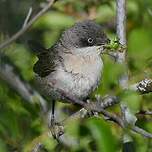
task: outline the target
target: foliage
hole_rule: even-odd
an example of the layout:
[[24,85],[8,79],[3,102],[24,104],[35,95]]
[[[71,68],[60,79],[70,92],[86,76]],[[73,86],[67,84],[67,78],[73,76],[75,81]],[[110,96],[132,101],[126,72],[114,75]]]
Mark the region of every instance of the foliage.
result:
[[[111,40],[116,38],[115,27],[115,20],[114,22],[116,8],[114,0],[59,0],[48,12],[37,21],[27,33],[9,47],[0,51],[9,57],[12,62],[18,69],[18,74],[32,85],[34,81],[34,74],[32,69],[33,65],[37,59],[33,53],[29,48],[27,44],[27,40],[32,39],[36,40],[44,44],[44,46],[49,47],[55,43],[64,29],[70,26],[75,22],[81,20],[91,18],[95,19],[98,23],[102,24]],[[40,110],[36,105],[32,105],[23,100],[17,93],[4,82],[0,79],[0,152],[15,151],[28,151],[29,147],[33,147],[33,141],[44,134],[43,133],[47,130],[46,117],[42,116]],[[152,0],[127,0],[127,28],[128,50],[128,63],[130,83],[134,83],[144,78],[152,78],[152,45],[151,41],[152,35]],[[102,119],[91,118],[84,121],[76,121],[68,125],[67,132],[80,140],[80,147],[70,148],[63,148],[63,151],[86,151],[90,152],[93,151],[114,152],[121,151],[122,135],[123,130],[116,125],[115,125]],[[98,93],[103,96],[107,94],[118,95],[123,101],[128,103],[135,114],[141,109],[152,109],[152,94],[141,96],[133,92],[125,92],[121,90],[118,84],[118,79],[123,72],[124,67],[116,63],[108,57],[104,55],[104,63],[105,65],[101,84],[94,94]],[[33,0],[24,0],[20,1],[16,0],[2,0],[0,3],[0,17],[1,21],[0,28],[0,42],[1,42],[20,28],[23,23],[30,6],[33,6],[33,12],[35,13],[40,9],[39,6],[47,2],[42,0],[37,1]],[[137,134],[133,134],[133,138],[135,141],[135,145],[136,151],[141,152],[150,151],[152,148],[152,144],[150,140],[144,138]],[[152,123],[149,117],[138,119],[137,124],[152,133]],[[49,151],[53,151],[57,144],[53,139],[42,138],[45,142],[44,144]],[[65,104],[59,102],[57,109],[64,113]],[[119,113],[118,107],[115,107],[109,110]],[[68,109],[72,109],[74,108],[68,105]],[[68,115],[63,116],[59,119],[64,118]]]

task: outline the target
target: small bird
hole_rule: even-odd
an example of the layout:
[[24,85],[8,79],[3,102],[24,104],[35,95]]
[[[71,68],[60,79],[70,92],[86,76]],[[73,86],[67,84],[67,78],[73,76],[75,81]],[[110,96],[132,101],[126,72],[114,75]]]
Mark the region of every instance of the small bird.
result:
[[88,97],[90,93],[96,89],[102,76],[103,66],[103,62],[101,58],[101,55],[104,50],[104,46],[109,43],[109,40],[104,32],[102,27],[91,20],[79,22],[73,26],[65,31],[64,31],[59,40],[55,45],[48,49],[43,48],[41,45],[31,42],[30,47],[35,51],[37,56],[39,60],[35,64],[33,69],[36,74],[36,78],[42,89],[42,90],[54,100],[60,98],[61,96],[57,91],[57,89],[61,89],[65,91],[69,95],[79,99],[83,100]]

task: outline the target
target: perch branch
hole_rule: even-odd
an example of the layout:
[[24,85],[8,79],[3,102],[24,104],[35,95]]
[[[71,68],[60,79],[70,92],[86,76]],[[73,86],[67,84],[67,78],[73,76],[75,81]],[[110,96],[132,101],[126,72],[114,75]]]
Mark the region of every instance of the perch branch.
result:
[[24,26],[15,34],[7,40],[1,43],[0,46],[0,50],[3,49],[9,45],[17,39],[23,34],[31,27],[33,23],[37,21],[44,13],[48,11],[48,10],[52,5],[54,2],[54,0],[49,0],[48,4],[39,12],[25,25],[27,26]]
[[[113,96],[108,96],[104,97],[104,98],[97,101],[95,101],[96,107],[98,106],[98,105],[104,109],[108,108],[112,106],[114,106],[114,105],[119,103],[119,99],[117,97]],[[66,125],[67,121],[74,120],[74,119],[78,119],[88,117],[88,110],[84,108],[81,108],[81,109],[70,116],[66,119],[62,121],[62,124]],[[91,106],[91,103],[87,103]]]
[[[60,125],[58,129],[55,130],[59,131],[55,133],[60,134],[59,132],[64,130],[59,128],[62,127],[60,126],[66,127],[67,124],[72,120],[82,119],[91,115],[88,115],[88,110],[84,109],[86,108],[82,108],[77,112],[76,112],[70,116],[59,123]],[[59,135],[58,138],[59,143],[60,143],[67,147],[76,146],[78,147],[79,143],[78,139],[73,138],[68,135],[65,134],[67,133],[63,133],[60,137]],[[37,138],[35,138],[32,142],[31,146],[29,147],[33,147],[29,149],[36,149],[40,146],[38,145],[44,145],[42,144],[44,140],[44,139],[49,138],[53,138],[51,133],[50,130],[45,131],[42,135]],[[102,99],[102,100],[96,102],[98,103],[97,106],[99,105],[99,102],[101,102],[100,105],[103,109],[107,108],[116,104],[119,102],[116,97],[112,96],[107,96]]]
[[[125,124],[124,120],[120,117],[107,111],[104,109],[103,108],[99,102],[94,102],[86,103],[81,100],[76,99],[66,94],[63,90],[59,89],[58,88],[59,93],[65,96],[63,97],[67,99],[67,100],[71,100],[71,103],[75,103],[80,105],[84,108],[88,110],[94,111],[102,114],[107,117],[111,120],[115,122],[123,128],[125,128]],[[152,138],[152,134],[150,133],[149,133],[143,129],[136,126],[133,126],[132,125],[131,130],[140,134],[144,136],[144,137],[151,138]]]
[[[108,107],[104,105],[108,105],[107,103],[105,104],[101,104],[103,101],[101,103],[97,102],[84,103],[83,101],[77,100],[76,102],[80,104],[83,108],[81,109],[77,112],[73,114],[69,117],[61,122],[61,125],[63,125],[63,127],[66,127],[67,122],[68,122],[74,119],[82,119],[87,116],[88,109],[89,110],[95,111],[100,113],[106,117],[108,117],[108,120],[112,121],[119,125],[120,127],[125,128],[125,124],[124,120],[121,117],[107,111],[103,108],[107,108]],[[60,135],[58,141],[64,145],[69,147],[78,145],[80,143],[75,139],[71,138],[63,133],[61,136]],[[132,126],[131,128],[130,126],[130,130],[139,134],[147,138],[152,138],[152,134],[148,132],[143,129],[136,126]],[[39,140],[34,140],[38,143],[36,144],[41,144],[39,143],[45,139],[41,137],[45,136],[44,135],[44,134],[48,136],[49,134],[52,139],[52,136],[50,132],[50,131],[46,131],[46,132],[42,134],[39,138]],[[72,103],[76,101],[75,97],[74,99],[68,95],[66,97],[66,93],[62,93],[64,92],[60,90],[60,93],[64,94],[66,99],[70,100],[69,99],[69,97],[72,101]],[[108,98],[103,102],[109,102],[111,99],[111,103],[118,103],[114,100],[116,100],[116,98]],[[82,106],[81,102],[82,103],[84,104]],[[113,100],[115,101],[112,101]],[[112,107],[112,104],[111,105]]]

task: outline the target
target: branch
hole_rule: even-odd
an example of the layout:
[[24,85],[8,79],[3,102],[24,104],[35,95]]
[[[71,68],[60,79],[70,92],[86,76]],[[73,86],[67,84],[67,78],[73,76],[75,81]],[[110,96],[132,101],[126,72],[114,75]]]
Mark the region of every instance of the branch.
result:
[[116,9],[117,13],[116,11],[117,16],[116,17],[117,35],[119,39],[120,44],[125,45],[126,45],[126,0],[117,0],[116,3],[117,11]]
[[[103,110],[102,104],[98,102],[94,102],[86,103],[83,101],[75,98],[71,96],[66,94],[64,91],[65,90],[58,89],[57,91],[62,95],[64,95],[64,99],[65,98],[69,101],[70,99],[71,103],[75,103],[80,105],[86,109],[87,110],[94,111],[102,114],[106,117],[108,117],[108,118],[116,123],[123,128],[127,127],[126,126],[126,124],[125,120],[122,120],[124,119],[120,117],[107,111],[104,108]],[[136,126],[132,126],[130,129],[133,131],[138,133],[148,138],[152,138],[152,134]]]
[[[117,14],[116,19],[116,26],[117,30],[116,28],[118,39],[119,39],[119,43],[123,46],[124,46],[125,49],[121,49],[123,50],[121,52],[120,50],[117,58],[117,62],[125,65],[126,68],[126,0],[117,0],[116,3],[117,9],[116,16]],[[126,71],[124,74],[124,76],[123,74],[119,80],[119,83],[122,88],[125,89],[128,87],[128,76]]]
[[[116,13],[117,17],[116,15],[116,28],[117,34],[119,41],[120,44],[125,46],[126,44],[126,1],[124,0],[117,0],[116,3],[116,9],[117,7]],[[124,51],[119,52],[117,59],[117,62],[122,63],[124,63],[125,62],[126,50],[122,50]]]
[[135,114],[139,115],[152,115],[152,111],[148,110],[141,110],[137,113]]
[[152,133],[150,133],[141,128],[137,127],[138,126],[134,126],[133,125],[132,130],[137,133],[142,135],[143,136],[147,138],[152,138]]
[[32,12],[32,7],[30,7],[28,13],[26,17],[22,28],[26,28],[25,27],[27,24],[31,16]]
[[[105,101],[103,101],[100,103],[98,102],[92,102],[88,103],[88,104],[82,101],[78,100],[77,103],[83,103],[81,102],[85,103],[83,104],[85,108],[80,109],[79,111],[73,114],[69,117],[61,122],[59,127],[61,127],[61,124],[64,129],[68,123],[66,122],[70,122],[72,120],[78,119],[82,119],[89,116],[87,114],[88,112],[88,110],[90,110],[98,112],[105,116],[107,118],[109,118],[105,120],[109,120],[114,122],[120,126],[121,127],[125,129],[126,126],[125,125],[124,119],[119,116],[109,112],[104,109],[108,107],[104,105],[108,105],[106,102],[108,102],[111,100],[111,103],[118,103],[118,101],[116,102],[115,100],[116,98],[107,97]],[[62,135],[58,137],[58,141],[64,145],[64,146],[69,147],[73,146],[77,146],[79,145],[79,141],[76,139],[72,138],[69,136],[68,136],[63,132],[62,134]],[[132,131],[137,133],[147,138],[152,138],[152,134],[148,132],[143,129],[136,126],[131,126],[129,129]],[[37,139],[37,138],[33,140],[33,143],[35,143],[35,145],[40,145],[41,141],[43,144],[43,139],[44,141],[46,137],[47,138],[52,138],[50,131],[46,131],[46,132],[42,134],[42,135],[38,137],[40,139]],[[68,95],[64,97],[67,98],[69,101],[69,97],[72,101],[73,102],[75,102],[76,99],[74,99]],[[59,134],[60,130],[59,128],[57,133]],[[104,104],[101,103],[103,102],[104,102],[106,103]],[[81,104],[80,104],[81,106],[83,105]],[[66,95],[65,92],[64,94]],[[91,115],[90,117],[92,117]],[[62,128],[62,132],[63,130]],[[62,93],[63,95],[63,92]],[[111,105],[112,107],[112,104]],[[45,138],[44,137],[45,135]]]
[[[58,137],[57,139],[59,143],[60,143],[66,147],[78,147],[79,145],[79,140],[72,137],[71,137],[64,132],[64,129],[68,123],[69,122],[72,120],[76,120],[85,118],[90,116],[91,117],[93,116],[89,115],[88,114],[88,110],[87,110],[84,108],[83,108],[76,112],[67,118],[60,122],[59,122],[57,126],[55,126],[55,131]],[[45,140],[48,138],[53,138],[50,130],[53,128],[49,128],[49,130],[48,130],[38,137],[34,139],[30,145],[29,149],[37,150],[38,148],[40,149],[43,142]],[[117,98],[113,96],[107,96],[103,98],[102,101],[101,100],[96,102],[97,106],[100,105],[103,109],[106,108],[107,108],[116,104],[119,102],[118,98]],[[60,132],[62,132],[61,134],[60,136]],[[56,147],[59,146],[58,144]],[[100,101],[101,103],[99,104]]]
[[[62,90],[60,90],[59,93],[64,94],[64,99],[71,100],[71,103],[76,103],[82,106],[82,109],[81,109],[77,112],[73,114],[69,117],[59,123],[60,124],[59,128],[61,128],[62,125],[62,129],[58,129],[58,130],[57,134],[59,135],[61,130],[63,135],[58,136],[58,141],[65,146],[68,147],[78,146],[79,145],[79,141],[78,140],[66,135],[63,131],[67,124],[72,120],[78,119],[82,119],[89,116],[88,113],[89,110],[93,111],[98,112],[105,116],[107,118],[109,118],[105,120],[109,120],[114,122],[120,126],[121,127],[125,129],[126,126],[125,125],[124,119],[119,116],[109,112],[104,109],[107,108],[116,104],[120,102],[119,101],[117,98],[109,96],[105,98],[101,101],[94,102],[86,103],[84,101],[78,100],[68,95]],[[152,138],[152,134],[148,132],[143,129],[136,126],[134,126],[130,127],[131,132],[132,131],[142,135],[143,136],[148,138]],[[34,139],[33,142],[36,145],[40,145],[41,141],[43,143],[44,139],[49,137],[49,138],[53,138],[52,137],[50,130],[48,131],[47,131],[37,138],[40,138],[38,139]],[[90,117],[92,117],[91,115]],[[45,135],[45,138],[44,137]]]
[[26,82],[21,79],[14,71],[14,67],[11,65],[6,63],[2,63],[1,65],[0,63],[0,79],[1,79],[11,86],[24,100],[29,102],[30,103],[34,104],[35,103],[39,103],[43,111],[46,112],[47,107],[46,104],[47,103],[43,97],[35,90]]
[[[104,97],[104,98],[97,101],[93,102],[96,106],[94,107],[98,107],[99,106],[103,109],[105,109],[113,106],[119,103],[119,99],[117,97],[113,96],[108,96]],[[81,108],[81,109],[70,116],[66,119],[61,122],[62,124],[66,125],[66,123],[72,120],[79,119],[83,118],[88,117],[88,110],[84,108]],[[92,105],[91,100],[88,104],[91,108]]]
[[7,40],[1,43],[0,46],[0,50],[3,49],[9,45],[17,39],[23,34],[31,27],[33,23],[37,21],[44,13],[48,11],[48,10],[54,2],[54,0],[49,0],[48,4],[39,12],[25,25],[27,26],[24,26],[15,34]]
[[132,91],[136,91],[142,94],[144,94],[152,92],[152,79],[146,79],[142,80],[139,82],[130,86],[129,89],[134,90]]

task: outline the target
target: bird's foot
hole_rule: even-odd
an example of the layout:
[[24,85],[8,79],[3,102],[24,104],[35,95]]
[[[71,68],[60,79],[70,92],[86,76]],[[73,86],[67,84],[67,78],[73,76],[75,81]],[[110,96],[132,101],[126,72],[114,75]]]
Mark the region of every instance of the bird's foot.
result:
[[[87,110],[87,113],[89,117],[95,116],[93,117],[98,117],[98,112],[93,111],[91,110]],[[90,102],[89,98],[86,102],[87,102],[88,105]]]
[[102,102],[103,101],[103,97],[99,94],[97,94],[96,93],[95,98],[97,102]]
[[54,139],[58,140],[60,136],[64,134],[64,128],[62,124],[58,122],[55,121],[54,117],[52,118],[51,116],[51,120],[49,124],[49,128]]

